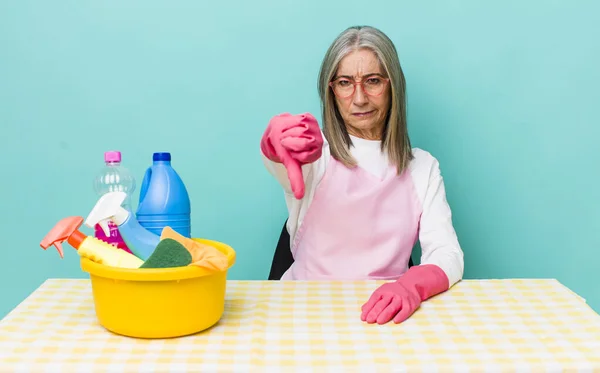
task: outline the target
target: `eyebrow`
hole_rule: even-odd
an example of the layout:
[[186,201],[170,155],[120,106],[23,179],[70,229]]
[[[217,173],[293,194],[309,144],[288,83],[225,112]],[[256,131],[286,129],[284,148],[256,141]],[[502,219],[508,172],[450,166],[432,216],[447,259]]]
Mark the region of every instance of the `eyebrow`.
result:
[[[384,77],[383,74],[374,72],[372,73],[365,74],[364,73],[363,78],[368,78],[373,76],[377,76]],[[353,76],[347,75],[337,75],[332,79],[335,80],[341,78],[353,79]]]

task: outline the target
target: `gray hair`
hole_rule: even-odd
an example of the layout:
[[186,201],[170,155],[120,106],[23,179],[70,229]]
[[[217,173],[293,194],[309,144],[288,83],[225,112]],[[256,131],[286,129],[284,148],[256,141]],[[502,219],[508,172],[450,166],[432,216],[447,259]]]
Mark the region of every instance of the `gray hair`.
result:
[[333,42],[327,51],[322,62],[318,80],[318,89],[321,102],[323,126],[323,132],[329,144],[332,157],[349,167],[355,167],[356,163],[349,151],[351,140],[346,127],[337,107],[334,95],[329,85],[336,73],[340,62],[350,52],[361,49],[370,49],[377,56],[386,76],[390,79],[391,97],[391,105],[387,114],[382,136],[382,151],[386,151],[391,163],[396,166],[399,174],[403,173],[412,157],[412,151],[407,129],[405,79],[394,44],[384,33],[374,27],[364,26],[353,26],[343,31]]

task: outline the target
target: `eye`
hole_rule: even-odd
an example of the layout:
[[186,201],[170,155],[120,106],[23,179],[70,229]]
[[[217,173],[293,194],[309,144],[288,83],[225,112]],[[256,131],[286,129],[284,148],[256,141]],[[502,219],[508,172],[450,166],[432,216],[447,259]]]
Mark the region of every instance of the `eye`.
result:
[[366,83],[372,85],[376,85],[381,83],[381,79],[377,77],[374,77],[367,79]]
[[337,85],[339,85],[341,87],[346,87],[350,85],[350,81],[346,79],[340,79],[339,81],[338,79]]

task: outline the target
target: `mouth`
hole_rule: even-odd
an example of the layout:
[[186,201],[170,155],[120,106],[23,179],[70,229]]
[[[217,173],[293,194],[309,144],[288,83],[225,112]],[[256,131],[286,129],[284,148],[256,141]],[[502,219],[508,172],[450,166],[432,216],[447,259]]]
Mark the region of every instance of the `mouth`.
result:
[[371,111],[355,113],[352,113],[352,116],[358,118],[366,118],[372,115],[375,111],[376,110],[371,110]]

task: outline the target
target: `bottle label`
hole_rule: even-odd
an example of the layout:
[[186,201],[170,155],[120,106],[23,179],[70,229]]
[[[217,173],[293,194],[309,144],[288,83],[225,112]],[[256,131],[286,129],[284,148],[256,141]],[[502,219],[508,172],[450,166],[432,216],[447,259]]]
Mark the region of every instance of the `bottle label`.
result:
[[96,224],[95,229],[95,238],[112,245],[129,253],[132,253],[127,246],[118,229],[118,226],[114,222],[110,221],[108,222],[109,232],[109,236],[106,236],[102,228],[99,224]]

